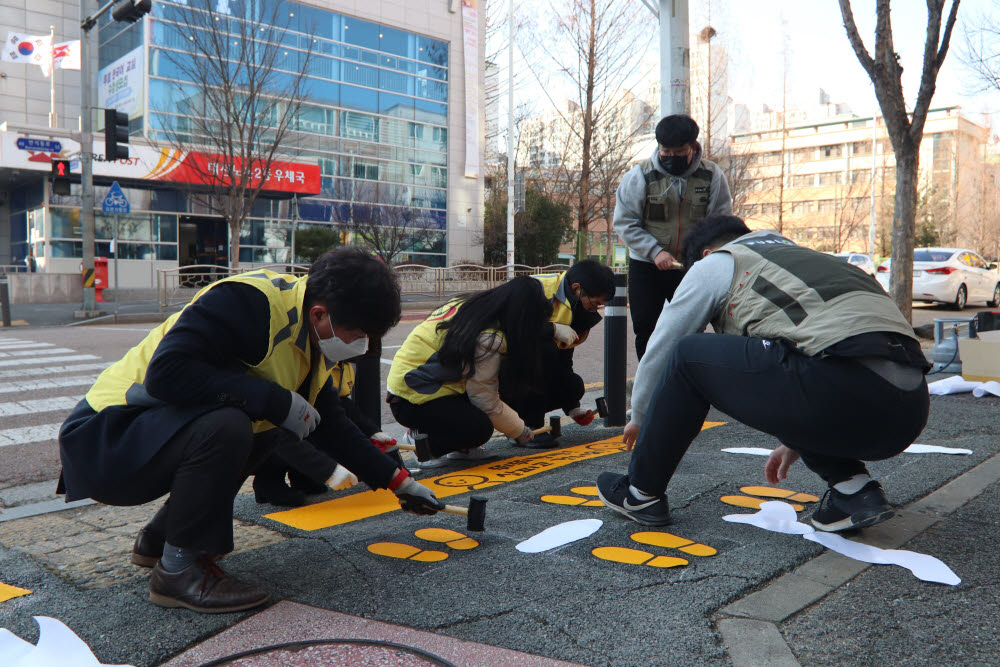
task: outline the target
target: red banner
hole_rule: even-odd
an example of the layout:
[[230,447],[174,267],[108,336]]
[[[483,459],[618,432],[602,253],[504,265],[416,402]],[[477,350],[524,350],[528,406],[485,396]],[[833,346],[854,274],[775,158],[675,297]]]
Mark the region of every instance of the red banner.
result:
[[[263,183],[263,190],[311,195],[321,193],[321,174],[319,166],[285,161],[273,160],[267,170],[260,164],[254,164],[250,171],[250,179],[251,187],[256,187]],[[230,182],[227,166],[223,157],[202,153],[186,153],[180,161],[161,170],[156,170],[148,177],[162,181],[202,184],[213,186],[227,186]],[[242,173],[242,160],[235,158],[233,171],[238,179]]]

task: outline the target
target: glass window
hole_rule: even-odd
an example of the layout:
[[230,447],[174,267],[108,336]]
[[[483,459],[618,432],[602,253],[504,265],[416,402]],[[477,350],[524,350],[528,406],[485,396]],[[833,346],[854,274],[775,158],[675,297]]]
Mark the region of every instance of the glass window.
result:
[[74,241],[53,241],[50,243],[51,253],[51,257],[56,258],[74,258],[72,257],[82,258],[83,254],[82,249],[82,242]]
[[174,243],[177,241],[177,218],[173,215],[152,215],[153,233],[153,240],[157,240],[161,242]]
[[382,52],[393,54],[410,58],[414,58],[416,50],[416,43],[417,39],[416,35],[386,26],[379,26],[380,38],[379,47]]
[[307,75],[335,81],[340,80],[342,62],[338,59],[314,52],[309,58],[305,71]]
[[410,98],[383,92],[379,94],[379,112],[385,115],[411,120],[414,118],[414,100]]
[[377,91],[360,88],[354,86],[342,85],[341,106],[351,109],[356,109],[376,113],[378,110],[378,95]]
[[369,141],[376,141],[378,136],[379,128],[379,119],[371,115],[348,111],[341,113],[341,136]]
[[345,63],[342,69],[342,80],[347,83],[357,84],[372,88],[378,88],[378,70],[368,65]]
[[415,102],[416,114],[415,119],[421,122],[446,126],[448,122],[447,117],[447,107],[443,104],[432,102],[427,100],[417,99]]
[[171,260],[176,261],[178,258],[177,249],[177,245],[155,245],[156,259],[161,260]]
[[81,238],[81,232],[79,216],[79,209],[67,209],[50,207],[51,237],[56,238]]
[[379,73],[380,89],[410,95],[415,95],[414,78],[408,75],[383,69]]
[[418,50],[417,55],[417,59],[421,61],[442,67],[448,67],[448,43],[432,39],[428,37],[417,35],[416,37]]
[[264,235],[264,220],[248,220],[244,222],[240,235],[240,241],[241,245],[263,245]]
[[342,41],[351,44],[370,49],[379,49],[379,38],[380,30],[377,24],[351,17],[344,16],[343,19]]
[[339,39],[342,29],[342,17],[337,14],[305,5],[298,5],[295,11],[299,17],[299,31],[318,38],[333,39]]
[[948,252],[921,250],[914,251],[914,261],[939,262],[945,262],[949,260],[952,254]]

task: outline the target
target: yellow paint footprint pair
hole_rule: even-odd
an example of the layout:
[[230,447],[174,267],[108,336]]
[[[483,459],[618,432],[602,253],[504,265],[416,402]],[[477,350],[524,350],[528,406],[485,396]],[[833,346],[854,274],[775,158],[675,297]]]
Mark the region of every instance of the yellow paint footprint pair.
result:
[[[377,555],[420,562],[439,562],[448,558],[449,554],[442,551],[422,549],[418,547],[406,544],[393,542],[380,542],[372,544],[367,547],[368,551]],[[442,544],[453,550],[469,550],[478,546],[479,542],[451,529],[435,528],[425,528],[414,531],[414,535],[418,538],[430,542]]]
[[597,499],[598,493],[596,486],[579,486],[570,489],[571,493],[579,494],[575,496],[563,495],[545,495],[541,497],[541,501],[553,504],[590,507],[604,507],[603,501]]
[[777,499],[786,501],[798,512],[803,510],[804,506],[798,503],[803,502],[810,503],[819,501],[818,497],[810,494],[802,493],[774,487],[754,486],[745,486],[740,489],[746,496],[732,495],[723,496],[719,499],[726,504],[741,507],[759,509],[762,503]]
[[7,584],[0,583],[0,602],[4,602],[11,599],[22,596],[31,594],[32,591]]
[[[672,556],[656,555],[642,550],[623,547],[598,547],[592,550],[593,555],[603,560],[627,564],[666,568],[688,565],[689,561],[684,558]],[[665,548],[673,548],[692,556],[701,557],[713,556],[718,553],[716,549],[707,545],[701,544],[685,538],[661,531],[645,531],[632,534],[631,538],[638,543]]]

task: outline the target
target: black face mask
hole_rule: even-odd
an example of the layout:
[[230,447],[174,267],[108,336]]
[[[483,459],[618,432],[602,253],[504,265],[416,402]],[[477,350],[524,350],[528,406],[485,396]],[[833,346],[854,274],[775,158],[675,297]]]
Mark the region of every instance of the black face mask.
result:
[[676,176],[682,175],[688,168],[690,164],[688,160],[688,156],[658,156],[661,167],[669,174]]

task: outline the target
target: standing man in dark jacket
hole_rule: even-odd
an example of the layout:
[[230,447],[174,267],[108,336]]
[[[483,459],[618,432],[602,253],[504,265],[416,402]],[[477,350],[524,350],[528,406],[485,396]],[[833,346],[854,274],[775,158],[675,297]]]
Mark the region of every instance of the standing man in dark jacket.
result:
[[59,439],[67,501],[88,497],[109,505],[133,506],[170,494],[169,499],[137,537],[132,558],[135,563],[152,567],[150,598],[156,604],[209,613],[236,611],[262,605],[270,596],[263,588],[231,578],[212,561],[233,549],[232,504],[243,479],[275,448],[310,437],[330,443],[338,461],[372,487],[392,489],[407,512],[432,514],[443,507],[430,490],[411,479],[406,470],[372,444],[345,415],[330,377],[336,362],[365,352],[368,335],[380,337],[398,322],[401,312],[399,288],[391,269],[360,249],[342,248],[321,256],[305,278],[259,270],[226,278],[200,291],[189,305],[154,330],[118,362],[107,368],[62,425]]
[[617,191],[613,224],[617,233],[629,247],[628,297],[635,336],[636,351],[640,360],[665,302],[671,299],[683,275],[681,240],[690,228],[707,215],[732,215],[732,200],[727,180],[718,165],[703,158],[701,145],[697,141],[699,126],[687,115],[672,115],[661,119],[655,130],[657,149],[650,158],[640,163],[624,176]]

